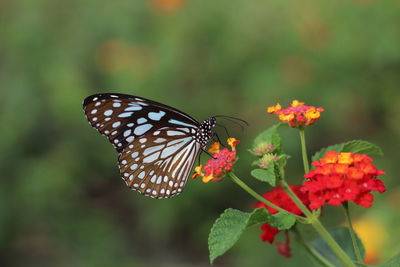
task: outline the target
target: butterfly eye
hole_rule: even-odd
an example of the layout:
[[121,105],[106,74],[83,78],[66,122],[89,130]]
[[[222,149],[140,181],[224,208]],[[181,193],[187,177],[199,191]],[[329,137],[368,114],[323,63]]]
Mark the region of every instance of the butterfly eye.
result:
[[145,195],[155,198],[168,198],[180,193],[183,189],[189,176],[195,160],[202,148],[211,138],[211,128],[215,123],[215,118],[211,118],[201,123],[201,124],[188,115],[176,109],[157,102],[135,96],[120,94],[98,94],[85,98],[83,105],[85,114],[91,126],[108,138],[119,153],[118,159],[121,176],[129,187]]

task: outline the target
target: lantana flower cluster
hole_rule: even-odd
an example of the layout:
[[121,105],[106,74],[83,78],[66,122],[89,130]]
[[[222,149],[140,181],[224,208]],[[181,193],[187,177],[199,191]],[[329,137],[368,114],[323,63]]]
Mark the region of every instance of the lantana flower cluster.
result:
[[370,192],[375,191],[382,193],[386,190],[384,183],[376,177],[384,174],[384,171],[378,169],[370,163],[374,160],[364,154],[343,153],[345,152],[338,153],[334,151],[328,151],[323,158],[312,163],[316,168],[312,170],[304,176],[307,180],[303,184],[302,191],[307,193],[310,201],[310,209],[318,209],[326,203],[333,206],[337,206],[347,201],[354,201],[355,204],[365,207],[371,207],[375,197]]
[[[281,186],[269,191],[262,195],[265,199],[272,203],[293,214],[301,216],[303,213],[291,199]],[[261,235],[261,239],[266,242],[273,243],[277,234],[281,231],[265,223],[260,226],[263,232]],[[301,191],[301,186],[289,185],[291,189],[306,206],[308,206],[309,202],[307,194]],[[289,257],[291,256],[289,244],[289,237],[290,236],[286,235],[286,243],[277,243],[278,252],[284,256]],[[265,207],[270,214],[275,214],[279,211],[271,207],[262,202],[258,202],[254,205],[256,208]]]
[[192,178],[196,178],[201,176],[204,183],[208,183],[209,181],[213,181],[217,182],[221,180],[225,176],[227,172],[231,171],[233,166],[237,159],[236,146],[239,142],[236,138],[228,138],[227,142],[231,148],[231,151],[227,148],[220,149],[221,144],[217,142],[213,143],[208,153],[212,153],[212,159],[209,159],[204,167],[201,164],[195,168],[195,174],[193,174]]
[[282,122],[287,123],[292,127],[297,128],[302,128],[306,126],[310,125],[316,122],[320,117],[320,113],[325,110],[321,107],[308,106],[303,103],[305,102],[300,102],[294,99],[289,107],[283,110],[280,104],[273,106],[267,108],[267,112],[271,114],[276,114]]

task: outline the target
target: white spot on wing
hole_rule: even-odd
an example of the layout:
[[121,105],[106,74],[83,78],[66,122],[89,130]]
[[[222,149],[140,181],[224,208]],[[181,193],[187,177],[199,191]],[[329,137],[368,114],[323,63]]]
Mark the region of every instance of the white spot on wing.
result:
[[143,118],[139,118],[137,121],[138,124],[142,124],[148,121],[146,120],[148,119]]
[[158,159],[161,152],[157,152],[153,154],[147,157],[146,157],[143,159],[143,163],[150,163]]
[[138,166],[137,164],[132,164],[130,168],[131,170],[135,170]]
[[190,124],[180,121],[173,119],[171,119],[167,122],[171,122],[170,123],[179,125],[186,126],[194,128],[197,126]]
[[148,117],[153,120],[159,121],[166,113],[164,111],[161,111],[157,112],[150,112],[148,113]]
[[145,149],[143,153],[144,156],[148,156],[147,155],[152,153],[158,151],[164,147],[164,145],[159,145],[157,146],[153,146]]
[[124,111],[138,111],[142,109],[142,107],[140,106],[131,106],[129,107],[124,109]]
[[146,173],[144,172],[146,171],[143,171],[139,173],[138,177],[139,179],[143,179],[144,178]]
[[109,109],[111,110],[106,110],[104,113],[105,116],[111,116],[113,112],[113,110]]
[[115,121],[112,125],[113,128],[116,128],[121,125],[121,122],[117,121],[116,123]]
[[175,131],[169,130],[171,131],[167,131],[167,135],[170,136],[185,135],[185,133],[179,131]]
[[141,135],[145,133],[154,126],[150,124],[142,124],[144,125],[137,126],[134,131],[134,134],[137,135]]
[[118,117],[123,118],[131,116],[133,113],[134,112],[125,112],[120,114],[119,113]]

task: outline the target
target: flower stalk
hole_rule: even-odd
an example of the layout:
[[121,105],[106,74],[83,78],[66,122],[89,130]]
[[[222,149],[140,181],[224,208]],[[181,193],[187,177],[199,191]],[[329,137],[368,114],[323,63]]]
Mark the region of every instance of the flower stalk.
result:
[[286,214],[290,214],[296,217],[297,220],[303,223],[307,222],[306,221],[305,218],[294,214],[290,213],[284,209],[283,209],[278,206],[267,200],[257,193],[246,184],[232,172],[229,172],[229,175],[235,183],[252,196],[259,201],[277,210]]
[[310,167],[308,159],[308,155],[306,147],[305,135],[305,131],[304,128],[303,128],[299,129],[299,131],[301,144],[302,156],[304,169],[305,173],[308,173],[310,171]]
[[361,263],[363,262],[363,258],[362,258],[359,245],[357,241],[356,236],[352,223],[349,210],[348,203],[349,202],[344,202],[342,206],[343,206],[345,213],[345,214],[349,227],[350,234],[352,242],[354,249],[355,255],[358,262]]
[[298,242],[302,245],[311,256],[323,265],[327,267],[336,267],[331,263],[322,255],[313,247],[308,244],[304,239],[300,231],[298,230],[296,224],[293,228],[294,231],[297,236],[297,238]]

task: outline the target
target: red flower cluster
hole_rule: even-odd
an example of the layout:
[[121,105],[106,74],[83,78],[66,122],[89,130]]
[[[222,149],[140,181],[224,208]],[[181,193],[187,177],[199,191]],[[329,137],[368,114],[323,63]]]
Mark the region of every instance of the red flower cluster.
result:
[[370,191],[377,191],[382,193],[386,190],[385,186],[381,180],[377,179],[377,176],[384,174],[384,171],[378,169],[370,163],[374,160],[364,154],[343,153],[338,153],[334,151],[330,151],[322,158],[312,163],[316,168],[303,176],[308,180],[303,183],[302,191],[308,193],[311,209],[318,209],[326,203],[333,206],[337,206],[346,201],[354,201],[355,204],[365,207],[371,207],[374,198]]
[[276,106],[269,107],[267,110],[268,113],[273,114],[277,114],[279,118],[282,122],[288,123],[291,127],[298,128],[302,128],[306,126],[310,125],[316,122],[320,117],[320,112],[324,111],[323,107],[306,106],[305,103],[297,101],[298,100],[293,100],[290,106],[286,109],[282,109],[281,105],[277,104]]
[[239,141],[234,138],[228,138],[227,143],[231,146],[232,152],[227,148],[220,149],[220,144],[217,142],[214,143],[209,150],[210,153],[213,153],[213,158],[208,160],[205,166],[200,165],[195,168],[195,174],[192,175],[192,178],[195,178],[199,176],[203,176],[202,181],[206,183],[212,180],[217,182],[221,180],[225,175],[228,172],[232,170],[232,167],[236,160],[236,146]]
[[[265,199],[287,211],[296,215],[303,215],[301,211],[291,199],[288,194],[284,191],[282,187],[278,187],[262,195]],[[262,224],[261,228],[263,232],[261,235],[261,239],[272,244],[274,242],[275,236],[281,231],[273,227],[268,224]],[[289,244],[289,237],[287,234],[285,243],[277,243],[278,251],[281,254],[286,257],[290,257],[291,256]],[[306,194],[301,191],[299,186],[289,185],[292,190],[307,207],[309,202]],[[254,206],[258,208],[263,207],[267,209],[270,214],[275,214],[279,211],[271,207],[262,202],[257,202]]]

